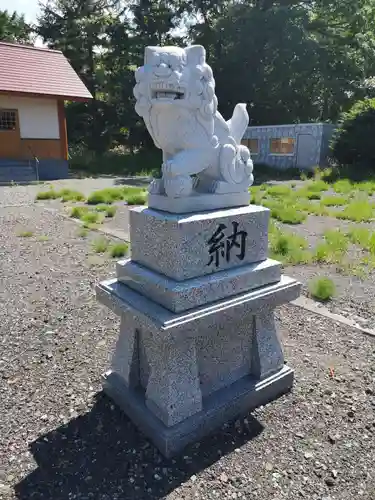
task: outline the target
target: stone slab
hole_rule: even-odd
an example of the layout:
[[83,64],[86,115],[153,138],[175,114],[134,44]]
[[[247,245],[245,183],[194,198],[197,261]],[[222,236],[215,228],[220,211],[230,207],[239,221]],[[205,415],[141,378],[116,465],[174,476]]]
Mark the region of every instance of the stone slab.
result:
[[140,264],[177,281],[181,281],[222,271],[261,261],[266,260],[268,251],[268,227],[270,212],[268,208],[252,205],[245,207],[182,215],[158,211],[145,207],[138,207],[130,210],[130,235],[132,247],[132,260]]
[[190,279],[180,282],[167,277],[138,264],[130,259],[117,262],[117,277],[119,281],[170,310],[174,312],[180,312],[248,291],[279,281],[281,277],[281,263],[270,259],[264,261],[235,268],[196,278]]
[[102,380],[104,392],[117,404],[157,447],[163,455],[169,458],[182,451],[185,446],[196,441],[220,428],[224,423],[245,415],[257,407],[264,405],[290,391],[292,387],[294,375],[292,369],[284,365],[278,372],[260,381],[255,380],[252,376],[245,377],[229,386],[214,393],[205,399],[202,410],[179,423],[171,427],[164,425],[145,404],[144,392],[131,390],[127,386],[117,374],[109,372],[104,375]]
[[177,214],[183,214],[200,211],[216,210],[222,208],[248,206],[250,202],[250,194],[247,190],[242,192],[218,194],[209,194],[197,193],[190,196],[174,198],[158,194],[148,194],[148,206],[154,209]]
[[199,337],[203,332],[211,331],[214,336],[217,328],[224,329],[233,327],[233,318],[245,324],[249,316],[257,314],[264,309],[271,310],[280,305],[296,299],[300,294],[301,284],[295,280],[283,275],[278,283],[268,285],[252,291],[242,293],[230,298],[219,300],[212,304],[201,306],[189,311],[177,313],[169,310],[115,279],[105,281],[97,285],[96,290],[98,301],[110,308],[116,314],[120,316],[126,313],[137,318],[138,327],[152,332],[154,340],[161,339],[174,339],[190,337]]

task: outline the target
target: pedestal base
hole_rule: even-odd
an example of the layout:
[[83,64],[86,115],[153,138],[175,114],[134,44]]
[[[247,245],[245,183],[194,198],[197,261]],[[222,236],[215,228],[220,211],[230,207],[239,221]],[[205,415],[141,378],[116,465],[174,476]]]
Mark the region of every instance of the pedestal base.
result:
[[294,375],[292,369],[285,365],[277,372],[259,382],[250,376],[244,377],[231,385],[213,393],[204,399],[202,410],[181,422],[171,427],[165,426],[148,408],[145,403],[145,394],[141,389],[135,390],[130,390],[119,375],[108,371],[103,377],[103,388],[105,392],[129,417],[156,446],[167,459],[176,454],[187,445],[198,440],[211,433],[225,423],[238,417],[243,416],[254,409],[276,399],[292,389]]

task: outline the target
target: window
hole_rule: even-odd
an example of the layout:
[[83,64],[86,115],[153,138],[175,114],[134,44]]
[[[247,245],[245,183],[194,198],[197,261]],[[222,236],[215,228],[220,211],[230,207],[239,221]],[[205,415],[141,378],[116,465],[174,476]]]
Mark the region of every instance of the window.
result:
[[270,139],[270,153],[273,154],[287,155],[295,153],[294,152],[295,142],[294,138],[283,137],[285,138],[276,138]]
[[244,139],[242,142],[242,144],[248,147],[250,151],[251,154],[258,154],[259,150],[259,143],[258,139]]
[[15,110],[1,110],[0,108],[0,131],[5,131],[16,130],[17,120],[17,114]]

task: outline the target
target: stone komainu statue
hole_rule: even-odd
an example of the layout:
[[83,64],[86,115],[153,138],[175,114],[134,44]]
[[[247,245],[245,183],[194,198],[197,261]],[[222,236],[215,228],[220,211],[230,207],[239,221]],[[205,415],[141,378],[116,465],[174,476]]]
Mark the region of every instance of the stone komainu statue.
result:
[[231,119],[226,122],[217,109],[218,102],[215,93],[215,83],[212,71],[205,59],[205,49],[201,46],[192,46],[187,48],[171,47],[146,47],[144,65],[137,70],[134,92],[136,99],[136,112],[143,118],[156,146],[163,151],[162,178],[153,180],[149,188],[150,193],[176,198],[201,193],[223,194],[245,192],[253,182],[253,166],[248,148],[240,144],[249,120],[245,104],[237,104]]

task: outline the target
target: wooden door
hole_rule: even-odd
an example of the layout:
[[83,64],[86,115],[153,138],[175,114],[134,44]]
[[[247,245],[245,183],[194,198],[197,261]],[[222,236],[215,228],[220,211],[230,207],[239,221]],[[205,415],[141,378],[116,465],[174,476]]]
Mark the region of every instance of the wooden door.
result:
[[4,109],[0,108],[0,158],[10,159],[12,158],[20,158],[20,133],[18,115],[17,110],[11,109]]

